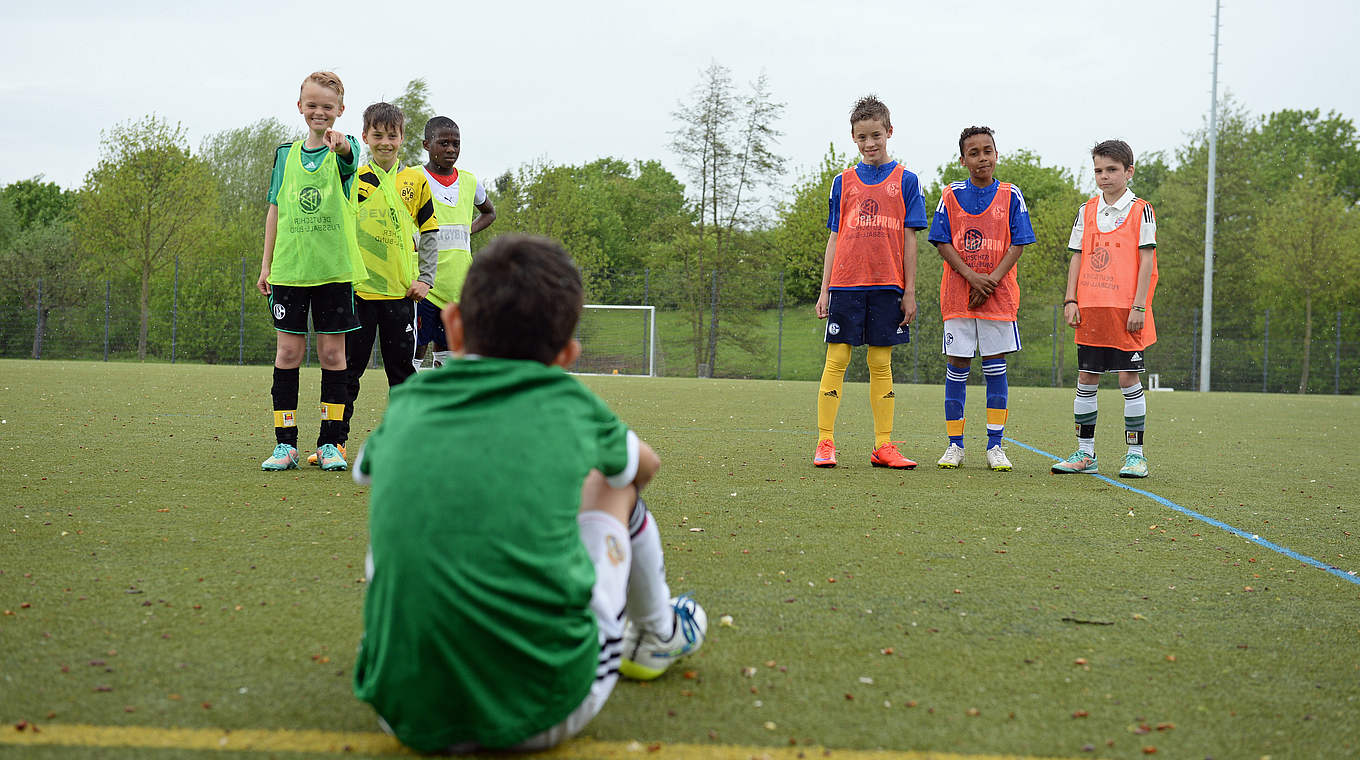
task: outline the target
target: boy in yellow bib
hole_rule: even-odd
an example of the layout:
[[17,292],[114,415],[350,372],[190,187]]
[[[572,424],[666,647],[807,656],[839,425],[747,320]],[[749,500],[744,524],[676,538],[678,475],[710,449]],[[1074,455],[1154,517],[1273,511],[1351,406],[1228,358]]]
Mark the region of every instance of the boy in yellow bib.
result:
[[[398,154],[404,135],[405,116],[398,107],[381,101],[364,110],[362,139],[368,147],[371,161],[359,168],[349,194],[358,214],[357,236],[368,278],[355,285],[355,304],[361,328],[345,333],[348,402],[342,422],[338,447],[342,456],[362,378],[377,339],[390,389],[415,373],[415,309],[434,283],[438,251],[437,240],[438,224],[428,183],[420,167],[398,167]],[[318,455],[308,456],[308,464],[318,464]],[[412,247],[418,233],[419,244]]]
[[277,148],[270,190],[261,270],[256,287],[268,297],[277,337],[272,389],[276,447],[261,469],[275,472],[298,467],[297,420],[299,370],[306,346],[307,315],[310,310],[321,368],[321,426],[317,441],[318,461],[323,470],[344,470],[348,466],[337,445],[348,401],[344,333],[360,327],[353,304],[353,283],[367,277],[355,235],[355,214],[347,192],[356,167],[359,147],[354,138],[331,129],[344,110],[342,82],[332,72],[315,72],[303,81],[297,106],[310,132],[305,141],[285,144]]
[[425,124],[423,144],[429,157],[423,169],[435,203],[435,213],[439,221],[438,264],[435,281],[426,298],[417,305],[418,325],[416,354],[422,354],[426,345],[433,342],[433,364],[440,367],[450,355],[439,311],[447,304],[460,302],[465,278],[472,261],[471,236],[490,226],[497,215],[483,184],[472,173],[454,167],[461,151],[461,134],[458,125],[449,117],[435,116]]

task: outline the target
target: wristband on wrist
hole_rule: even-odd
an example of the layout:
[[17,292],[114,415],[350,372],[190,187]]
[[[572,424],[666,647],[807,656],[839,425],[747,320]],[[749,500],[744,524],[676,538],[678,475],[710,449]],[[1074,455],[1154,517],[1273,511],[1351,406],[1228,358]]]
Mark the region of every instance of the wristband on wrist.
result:
[[1130,307],[1134,310],[1140,312],[1144,312],[1146,311],[1146,307],[1140,306],[1135,306],[1137,305]]
[[1068,299],[1063,302],[1064,307],[1065,306],[1069,304],[1076,304],[1078,300],[1074,299]]

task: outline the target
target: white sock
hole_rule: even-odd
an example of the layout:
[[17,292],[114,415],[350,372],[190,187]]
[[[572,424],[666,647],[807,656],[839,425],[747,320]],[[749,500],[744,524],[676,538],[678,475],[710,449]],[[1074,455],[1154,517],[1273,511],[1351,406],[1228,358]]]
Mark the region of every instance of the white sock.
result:
[[596,580],[592,591],[591,608],[597,620],[602,644],[608,641],[621,641],[631,558],[631,547],[626,528],[609,514],[596,510],[587,510],[579,513],[577,518],[582,540],[595,568]]
[[634,624],[663,638],[668,638],[674,634],[674,611],[670,602],[671,593],[666,580],[663,549],[658,529],[653,518],[642,499],[638,498],[630,516],[629,531],[632,554],[632,564],[627,587],[628,613]]
[[[1079,418],[1084,415],[1098,413],[1097,396],[1098,384],[1085,384],[1078,382],[1076,396],[1074,402],[1074,415]],[[1089,456],[1094,456],[1094,438],[1082,438],[1078,435],[1078,451]]]

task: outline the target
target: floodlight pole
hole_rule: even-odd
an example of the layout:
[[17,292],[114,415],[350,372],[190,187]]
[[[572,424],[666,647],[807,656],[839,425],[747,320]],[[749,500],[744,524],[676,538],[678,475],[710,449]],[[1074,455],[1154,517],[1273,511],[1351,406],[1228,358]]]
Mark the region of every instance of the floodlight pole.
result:
[[1213,282],[1215,191],[1217,124],[1217,85],[1221,0],[1215,0],[1215,11],[1211,105],[1209,129],[1209,147],[1207,173],[1207,197],[1206,206],[1203,293],[1199,390],[1206,393],[1210,390],[1211,349],[1212,335],[1212,302]]

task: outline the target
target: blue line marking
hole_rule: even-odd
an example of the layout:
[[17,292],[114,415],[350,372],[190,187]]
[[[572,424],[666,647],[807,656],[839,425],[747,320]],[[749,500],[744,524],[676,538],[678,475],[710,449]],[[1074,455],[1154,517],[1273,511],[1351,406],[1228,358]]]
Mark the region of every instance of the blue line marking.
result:
[[[1303,555],[1265,539],[1179,505],[1163,497],[1096,473],[1089,475],[1110,484],[1149,498],[1158,503],[1199,521],[1219,528],[1245,539],[1250,542],[1331,574],[1353,584],[1360,585],[1360,575],[1355,571],[1346,571],[1313,558]],[[1006,436],[1005,441],[1056,461],[1062,458]]]

